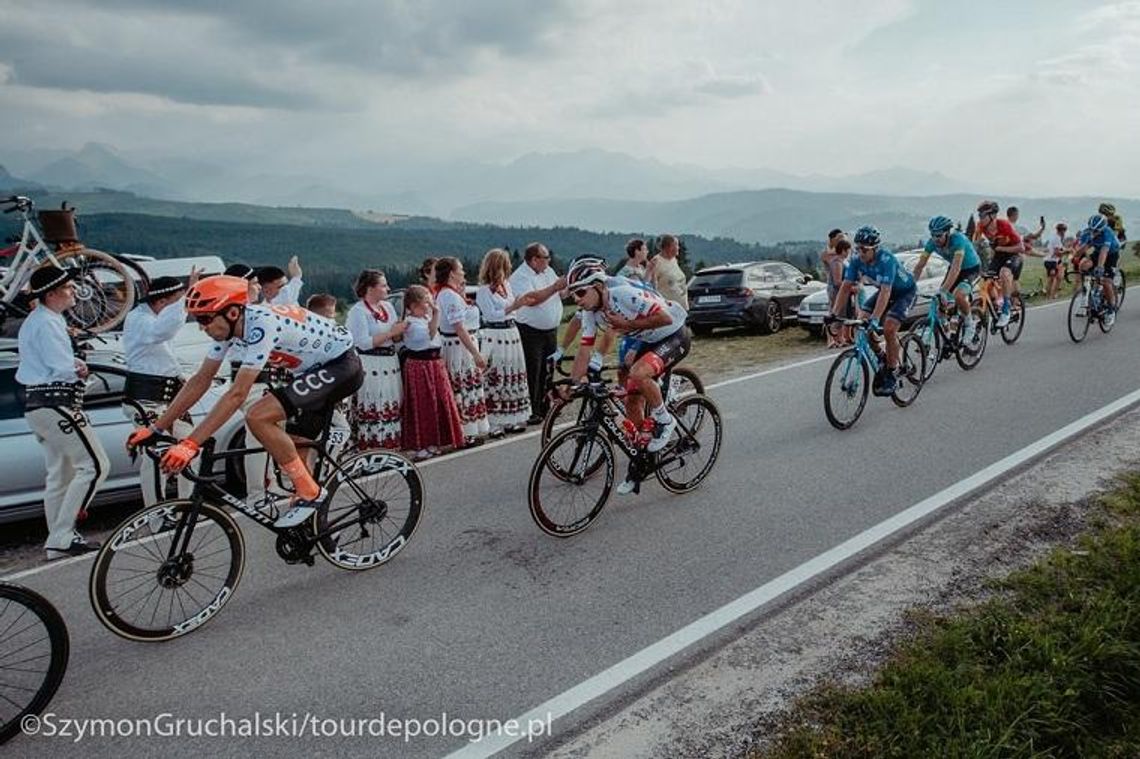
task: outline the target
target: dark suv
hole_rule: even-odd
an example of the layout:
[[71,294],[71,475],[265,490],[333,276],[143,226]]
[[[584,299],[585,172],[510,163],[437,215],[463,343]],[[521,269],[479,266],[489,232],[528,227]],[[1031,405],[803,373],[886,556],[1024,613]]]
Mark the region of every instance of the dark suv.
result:
[[689,314],[687,323],[696,334],[710,334],[713,328],[738,326],[757,327],[768,333],[779,332],[786,319],[796,319],[798,304],[806,296],[825,287],[791,265],[783,262],[752,262],[701,269],[688,284]]

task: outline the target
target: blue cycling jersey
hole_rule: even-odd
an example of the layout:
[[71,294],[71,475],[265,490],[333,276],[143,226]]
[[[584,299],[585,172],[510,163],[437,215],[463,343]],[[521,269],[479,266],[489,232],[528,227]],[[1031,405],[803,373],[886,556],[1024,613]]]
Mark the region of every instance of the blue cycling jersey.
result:
[[879,286],[890,286],[894,295],[906,293],[915,289],[916,285],[912,275],[901,265],[895,255],[889,249],[881,248],[876,252],[873,262],[869,265],[864,263],[858,254],[852,256],[847,263],[844,272],[844,281],[858,283],[860,276],[864,276]]
[[1103,247],[1108,247],[1110,254],[1118,254],[1121,248],[1119,240],[1115,234],[1109,227],[1095,235],[1086,229],[1081,232],[1078,238],[1079,245],[1083,246],[1087,245],[1091,246],[1098,251]]
[[966,270],[975,267],[980,267],[981,260],[973,245],[963,233],[954,230],[949,236],[945,247],[938,247],[933,238],[927,241],[924,249],[927,254],[936,254],[951,264],[958,251],[964,252],[961,270]]

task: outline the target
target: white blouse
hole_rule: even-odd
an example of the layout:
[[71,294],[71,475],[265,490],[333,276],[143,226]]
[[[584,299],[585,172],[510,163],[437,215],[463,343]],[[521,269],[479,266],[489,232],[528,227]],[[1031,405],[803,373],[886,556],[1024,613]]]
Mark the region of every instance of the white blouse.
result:
[[478,330],[480,323],[480,312],[478,306],[469,306],[461,295],[453,289],[444,287],[440,290],[436,297],[437,304],[441,311],[440,324],[440,329],[450,333],[454,332],[454,325],[461,324],[470,332],[474,332]]
[[403,337],[404,346],[409,350],[420,351],[441,347],[442,343],[438,333],[434,337],[430,336],[430,323],[427,318],[411,316],[407,316],[405,320],[408,325]]
[[75,364],[76,358],[72,346],[64,316],[40,304],[32,310],[20,327],[18,334],[19,362],[15,377],[18,383],[29,386],[60,382],[74,383],[79,380]]
[[[375,335],[390,331],[398,321],[395,310],[389,301],[381,301],[372,309],[361,299],[349,309],[346,320],[346,326],[352,336],[355,347],[359,350],[365,351],[377,347],[384,347],[393,345],[391,340],[385,340],[378,346],[373,346],[373,339]],[[387,318],[378,318],[377,313]]]
[[122,338],[127,369],[132,372],[165,377],[178,377],[183,373],[175,354],[171,342],[187,321],[183,298],[164,307],[157,315],[149,304],[141,304],[130,312],[124,322]]
[[506,314],[506,309],[515,302],[515,296],[508,281],[504,285],[506,294],[504,296],[487,285],[483,285],[477,290],[476,300],[477,306],[485,322],[495,322],[514,321],[514,313]]

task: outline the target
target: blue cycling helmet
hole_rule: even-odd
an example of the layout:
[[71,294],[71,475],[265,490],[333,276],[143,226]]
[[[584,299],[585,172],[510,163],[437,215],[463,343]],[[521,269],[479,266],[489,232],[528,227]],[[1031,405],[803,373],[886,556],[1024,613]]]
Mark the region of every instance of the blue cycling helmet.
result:
[[879,246],[881,238],[879,230],[875,227],[870,225],[863,225],[855,232],[854,239],[855,245],[872,246]]
[[954,222],[949,217],[938,215],[933,217],[929,220],[928,227],[931,236],[936,237],[951,231],[954,227]]
[[1100,214],[1095,214],[1090,217],[1087,223],[1087,229],[1094,234],[1098,234],[1106,228],[1108,224],[1106,217]]

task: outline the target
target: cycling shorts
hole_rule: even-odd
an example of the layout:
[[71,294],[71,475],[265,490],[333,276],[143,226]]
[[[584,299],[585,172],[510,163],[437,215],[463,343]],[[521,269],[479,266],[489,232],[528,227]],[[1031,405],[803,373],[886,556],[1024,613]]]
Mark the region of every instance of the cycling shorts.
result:
[[963,285],[967,285],[967,295],[969,293],[974,281],[978,278],[981,272],[981,266],[977,265],[960,271],[958,276],[949,289],[951,293]]
[[628,355],[632,353],[636,355],[644,343],[641,340],[627,336],[623,336],[619,342],[618,353],[618,366],[623,369],[626,365],[626,359]]
[[999,277],[1001,269],[1008,268],[1015,282],[1019,280],[1023,264],[1023,260],[1021,254],[994,254],[991,259],[987,268],[987,273]]
[[691,335],[688,327],[683,327],[670,335],[659,341],[652,343],[642,343],[636,354],[635,363],[639,362],[644,358],[649,357],[649,361],[654,365],[654,376],[659,377],[679,363],[691,350]]
[[[1113,277],[1115,274],[1115,270],[1119,262],[1119,252],[1109,251],[1106,257],[1104,269],[1105,271],[1105,277]],[[1091,263],[1090,270],[1096,266],[1099,256],[1099,252],[1088,252],[1085,256]]]
[[286,412],[288,431],[311,439],[319,435],[338,402],[354,394],[363,384],[364,374],[359,355],[355,349],[349,349],[339,357],[297,376],[288,384],[270,388],[269,392],[277,398]]
[[[910,309],[917,297],[917,288],[912,288],[903,292],[893,291],[884,314],[884,319],[889,318],[893,319],[901,324],[906,320]],[[868,313],[873,313],[880,291],[877,287],[862,303],[861,309]]]

